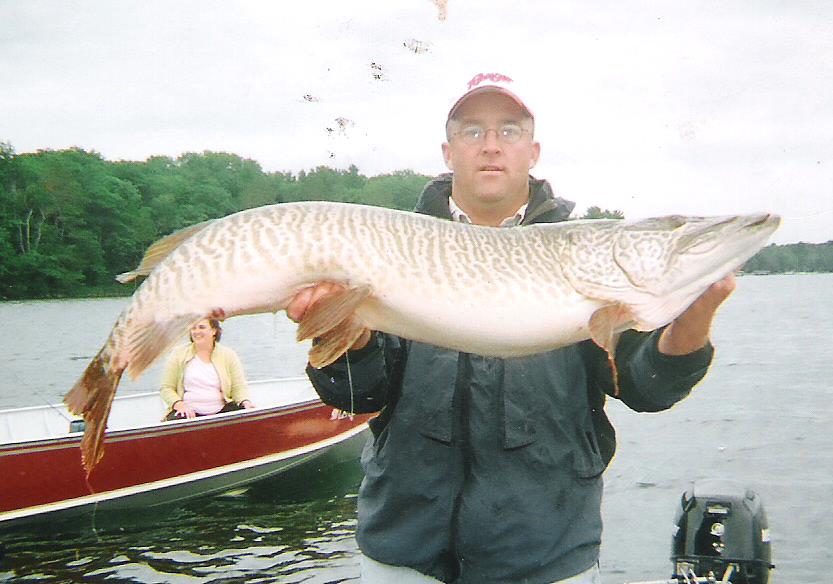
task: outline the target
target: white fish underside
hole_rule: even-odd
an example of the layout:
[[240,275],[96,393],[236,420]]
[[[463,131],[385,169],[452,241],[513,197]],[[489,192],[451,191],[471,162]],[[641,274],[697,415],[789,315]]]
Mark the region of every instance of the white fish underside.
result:
[[[669,217],[639,221],[578,221],[504,229],[459,224],[422,215],[366,206],[334,203],[310,202],[273,205],[245,211],[193,228],[191,234],[156,265],[119,318],[100,356],[106,374],[125,369],[134,379],[184,334],[194,322],[213,314],[233,315],[281,310],[300,289],[321,281],[338,282],[358,292],[350,312],[353,329],[362,326],[465,352],[504,357],[522,356],[563,346],[591,337],[591,317],[604,307],[626,307],[626,317],[614,323],[615,329],[653,330],[673,320],[712,283],[731,272],[761,248],[780,222],[777,217],[765,214],[716,218]],[[90,412],[94,398],[82,379],[67,399],[77,411]],[[325,317],[312,331],[320,334],[336,324]]]

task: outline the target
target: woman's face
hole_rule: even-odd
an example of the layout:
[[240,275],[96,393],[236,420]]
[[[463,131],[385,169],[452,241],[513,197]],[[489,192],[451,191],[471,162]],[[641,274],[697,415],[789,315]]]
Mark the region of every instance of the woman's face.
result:
[[208,346],[214,344],[214,339],[216,335],[216,331],[212,328],[208,319],[203,319],[190,328],[190,335],[192,342],[200,346]]

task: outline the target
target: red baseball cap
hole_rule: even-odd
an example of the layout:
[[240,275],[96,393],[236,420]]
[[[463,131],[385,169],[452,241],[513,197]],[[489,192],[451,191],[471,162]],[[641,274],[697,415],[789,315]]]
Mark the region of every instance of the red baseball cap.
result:
[[478,73],[469,81],[467,90],[453,105],[449,111],[447,120],[451,120],[460,107],[466,100],[474,95],[489,92],[495,92],[503,94],[509,97],[514,101],[534,119],[534,116],[531,110],[517,95],[518,90],[517,85],[513,79],[500,73]]

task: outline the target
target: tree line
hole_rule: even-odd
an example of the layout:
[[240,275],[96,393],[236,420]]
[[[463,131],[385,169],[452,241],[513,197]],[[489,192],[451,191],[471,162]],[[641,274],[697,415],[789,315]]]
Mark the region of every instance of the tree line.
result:
[[809,243],[798,243],[782,245],[771,244],[761,250],[744,265],[744,273],[782,273],[793,272],[812,273],[833,272],[833,240],[824,243],[815,244]]
[[354,165],[343,171],[322,166],[295,174],[287,172],[265,173],[258,163],[233,154],[212,152],[182,154],[178,159],[156,155],[143,162],[105,161],[100,154],[76,148],[16,154],[10,144],[0,142],[0,298],[11,299],[128,293],[133,289],[114,284],[114,275],[135,267],[150,243],[182,227],[264,204],[309,200],[323,200],[366,203],[400,209],[412,209],[429,177],[406,170],[367,178]]
[[[116,285],[113,276],[135,267],[147,246],[159,238],[185,226],[265,204],[310,200],[363,203],[405,210],[412,209],[425,184],[432,178],[407,170],[371,177],[364,176],[355,165],[343,171],[323,166],[298,172],[265,172],[257,162],[233,154],[218,152],[187,153],[175,158],[154,155],[145,161],[107,161],[98,153],[75,148],[16,154],[11,144],[0,142],[0,299],[15,299],[131,293],[133,288]],[[804,271],[833,271],[830,262],[833,252],[829,247],[818,253],[805,248],[783,252],[767,248],[767,263],[753,265],[760,271],[784,271],[806,265],[803,258],[812,257],[812,264],[827,267]],[[582,218],[625,217],[621,211],[595,207],[590,207]]]

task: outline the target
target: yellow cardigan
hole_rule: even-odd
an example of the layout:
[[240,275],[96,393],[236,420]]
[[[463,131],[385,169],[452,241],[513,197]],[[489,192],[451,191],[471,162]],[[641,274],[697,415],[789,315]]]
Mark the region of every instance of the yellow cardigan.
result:
[[[245,400],[250,399],[243,368],[239,358],[233,349],[217,343],[212,353],[211,360],[218,374],[225,403],[233,402],[240,403]],[[187,363],[195,357],[195,352],[193,342],[174,349],[169,357],[161,380],[160,389],[161,396],[170,412],[174,403],[182,399],[184,395],[184,374]]]

